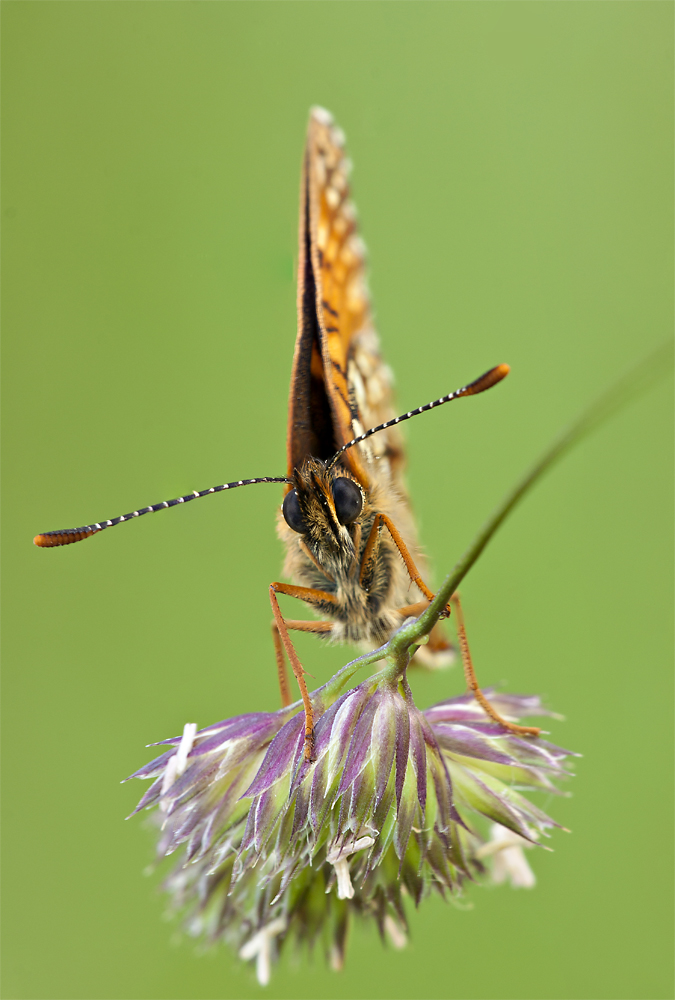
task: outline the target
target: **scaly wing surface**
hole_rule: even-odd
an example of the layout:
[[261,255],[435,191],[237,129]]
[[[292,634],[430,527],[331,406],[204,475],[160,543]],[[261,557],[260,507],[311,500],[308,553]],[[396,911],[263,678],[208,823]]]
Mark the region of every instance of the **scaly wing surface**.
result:
[[[288,435],[288,474],[309,454],[325,460],[331,457],[339,447],[365,430],[393,417],[391,376],[380,355],[377,336],[372,325],[370,302],[365,277],[365,249],[357,230],[356,214],[349,188],[350,165],[345,154],[343,134],[326,110],[315,108],[311,111],[302,173],[298,281],[298,329],[292,377]],[[372,478],[382,479],[394,476],[398,483],[403,454],[399,432],[392,428],[345,452],[344,461],[365,487]]]

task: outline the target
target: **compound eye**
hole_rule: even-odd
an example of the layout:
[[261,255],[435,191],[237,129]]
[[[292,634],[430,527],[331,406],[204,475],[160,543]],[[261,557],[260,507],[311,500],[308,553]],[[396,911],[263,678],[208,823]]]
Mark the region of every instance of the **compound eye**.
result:
[[363,499],[361,491],[354,481],[346,477],[339,477],[334,481],[332,489],[336,512],[339,522],[343,525],[351,524],[360,515],[363,505]]
[[282,511],[285,520],[291,529],[299,533],[305,533],[306,528],[300,507],[298,495],[295,488],[286,495],[283,502]]

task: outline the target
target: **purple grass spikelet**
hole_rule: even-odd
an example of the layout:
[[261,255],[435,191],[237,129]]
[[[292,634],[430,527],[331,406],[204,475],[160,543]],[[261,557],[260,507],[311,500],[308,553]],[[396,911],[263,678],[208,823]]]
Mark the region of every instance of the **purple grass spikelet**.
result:
[[[415,704],[405,671],[414,648],[404,627],[382,648],[352,662],[311,695],[315,715],[314,760],[304,760],[304,714],[299,703],[276,712],[244,714],[200,730],[188,723],[182,736],[163,741],[165,752],[130,776],[154,781],[134,811],[156,807],[161,827],[157,855],[179,854],[179,862],[165,883],[175,909],[185,912],[187,931],[210,942],[226,941],[244,960],[255,961],[259,982],[268,983],[272,967],[288,944],[322,947],[333,969],[342,967],[350,923],[357,919],[375,922],[382,937],[399,949],[407,942],[406,896],[417,906],[431,893],[459,895],[467,881],[509,879],[515,887],[535,884],[521,847],[538,847],[557,824],[522,793],[558,791],[552,780],[567,776],[563,763],[570,753],[540,738],[522,737],[490,719],[470,694],[451,698],[422,712]],[[548,714],[538,698],[489,692],[489,698],[506,720]],[[384,659],[386,667],[355,687],[346,688],[358,667]]]

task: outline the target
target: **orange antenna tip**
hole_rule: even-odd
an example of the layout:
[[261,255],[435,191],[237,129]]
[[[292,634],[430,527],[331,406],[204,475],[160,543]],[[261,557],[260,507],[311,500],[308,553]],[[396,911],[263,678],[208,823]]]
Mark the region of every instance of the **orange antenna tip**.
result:
[[33,541],[36,546],[43,547],[52,547],[54,543],[47,534],[39,534],[34,537]]
[[481,392],[496,385],[508,375],[511,367],[507,364],[500,364],[489,371],[483,376],[473,383],[474,391]]
[[462,396],[467,396],[481,393],[491,388],[502,380],[508,375],[511,367],[507,364],[501,364],[488,371],[468,385],[453,395]]
[[34,544],[39,547],[55,547],[70,544],[89,537],[101,529],[97,526],[88,526],[81,528],[50,532],[36,535],[33,540]]

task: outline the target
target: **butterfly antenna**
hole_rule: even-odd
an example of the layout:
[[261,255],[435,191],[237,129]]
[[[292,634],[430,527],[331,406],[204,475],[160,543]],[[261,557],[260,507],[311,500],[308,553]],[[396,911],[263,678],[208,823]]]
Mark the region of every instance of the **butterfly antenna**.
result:
[[491,369],[469,384],[449,394],[390,420],[370,429],[342,446],[328,464],[327,469],[332,469],[343,453],[350,448],[377,433],[429,410],[458,398],[479,394],[491,388],[507,376],[510,370],[509,364],[501,364]]
[[209,488],[200,492],[194,491],[190,494],[142,508],[125,515],[77,528],[54,531],[36,535],[34,539],[34,544],[41,547],[52,547],[70,544],[88,538],[104,529],[149,513],[154,512],[188,502],[201,497],[225,490],[261,483],[290,483],[289,479],[285,477],[263,477],[232,482]]

